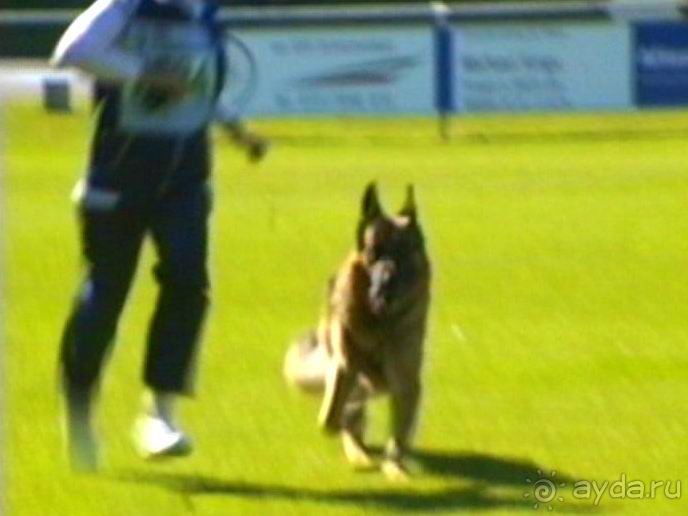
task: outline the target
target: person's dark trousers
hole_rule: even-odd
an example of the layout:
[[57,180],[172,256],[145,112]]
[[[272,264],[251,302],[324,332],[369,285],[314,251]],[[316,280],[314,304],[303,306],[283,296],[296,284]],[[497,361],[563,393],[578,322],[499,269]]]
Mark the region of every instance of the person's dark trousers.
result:
[[[66,394],[72,399],[89,398],[98,383],[105,359],[110,349],[135,271],[144,237],[151,235],[159,258],[154,273],[160,290],[148,333],[144,380],[149,387],[159,392],[186,393],[190,390],[197,346],[208,302],[207,243],[207,222],[210,209],[207,146],[204,136],[180,149],[167,142],[146,141],[122,142],[122,148],[127,150],[125,155],[119,154],[116,162],[107,160],[92,173],[79,210],[82,246],[87,269],[85,280],[75,301],[64,331],[61,346],[61,375]],[[161,157],[172,156],[168,162]]]

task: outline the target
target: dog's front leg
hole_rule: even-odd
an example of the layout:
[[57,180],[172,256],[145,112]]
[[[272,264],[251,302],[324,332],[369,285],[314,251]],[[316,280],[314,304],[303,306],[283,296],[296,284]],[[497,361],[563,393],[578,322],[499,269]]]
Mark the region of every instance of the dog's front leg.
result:
[[[416,426],[422,390],[421,377],[422,350],[420,346],[408,344],[400,349],[392,347],[386,350],[384,370],[390,396],[390,410],[391,436],[386,445],[384,458],[382,466],[385,474],[389,477],[395,479],[406,478],[406,471],[403,460],[410,448],[411,442]],[[421,341],[413,339],[407,342],[415,343]]]
[[368,470],[375,466],[364,440],[366,427],[366,408],[368,393],[363,385],[359,382],[357,382],[344,408],[342,422],[343,426],[341,435],[343,448],[347,460],[351,466],[358,470]]
[[333,320],[331,324],[329,335],[332,355],[326,374],[324,395],[318,418],[319,426],[328,433],[335,433],[341,431],[344,409],[347,402],[357,382],[358,373],[352,366],[346,355],[346,331],[338,320]]
[[356,374],[348,368],[341,364],[333,363],[330,366],[326,376],[325,391],[318,418],[320,427],[328,433],[338,433],[342,428],[342,421],[344,408],[349,395],[356,383]]
[[382,466],[383,471],[387,477],[396,480],[407,478],[407,471],[403,461],[410,448],[411,439],[415,430],[418,410],[421,394],[421,380],[410,378],[404,386],[397,386],[390,391],[391,399],[391,419],[392,435],[386,444]]

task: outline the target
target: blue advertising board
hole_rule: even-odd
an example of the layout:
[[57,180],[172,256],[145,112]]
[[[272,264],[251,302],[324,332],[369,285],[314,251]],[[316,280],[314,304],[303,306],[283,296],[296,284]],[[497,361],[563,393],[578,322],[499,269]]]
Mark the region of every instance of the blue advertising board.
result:
[[664,107],[688,105],[688,23],[682,22],[647,22],[636,24],[635,29],[635,100],[638,107]]

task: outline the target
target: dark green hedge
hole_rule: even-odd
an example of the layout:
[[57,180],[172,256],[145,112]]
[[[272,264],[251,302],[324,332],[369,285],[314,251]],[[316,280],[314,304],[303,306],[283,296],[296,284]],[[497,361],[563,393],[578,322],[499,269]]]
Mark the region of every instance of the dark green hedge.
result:
[[[2,26],[0,40],[0,57],[47,57],[50,53],[64,27],[22,27],[22,28]],[[386,3],[395,4],[428,4],[427,0],[422,1],[418,0],[395,1],[389,0],[331,0],[327,2],[318,2],[314,0],[219,0],[222,4],[230,6],[262,6],[315,5],[321,7],[328,5],[358,5],[373,4],[377,5]],[[27,9],[48,8],[82,8],[90,4],[90,0],[0,0],[1,8],[23,8]],[[453,4],[487,3],[479,0],[463,1],[459,0],[449,1]],[[550,2],[567,1],[565,0],[544,0]],[[2,15],[2,9],[0,9],[0,18]],[[528,3],[524,0],[519,3]],[[507,2],[511,0],[500,0]]]
[[[268,5],[277,6],[300,5],[316,5],[320,7],[328,5],[355,4],[359,5],[366,4],[383,4],[387,3],[404,4],[419,4],[428,3],[427,0],[332,0],[325,2],[314,0],[218,0],[220,4],[228,6],[255,6]],[[91,3],[87,0],[3,0],[1,4],[3,8],[23,9],[50,8],[83,8]],[[488,3],[484,0],[450,0],[449,3]],[[568,1],[566,0],[544,0],[549,2]],[[490,2],[499,1],[510,1],[508,0],[490,0]]]

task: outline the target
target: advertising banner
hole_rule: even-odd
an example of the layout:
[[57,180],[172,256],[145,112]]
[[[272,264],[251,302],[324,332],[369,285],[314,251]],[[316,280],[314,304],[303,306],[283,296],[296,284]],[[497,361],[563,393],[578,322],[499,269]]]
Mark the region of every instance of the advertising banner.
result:
[[636,84],[635,82],[636,100],[639,107],[679,106],[688,104],[688,24],[679,22],[658,22],[654,23],[641,23],[636,26],[635,70]]
[[453,102],[455,109],[461,112],[520,111],[560,111],[631,108],[633,102],[631,62],[631,29],[625,24],[580,22],[572,24],[536,24],[532,23],[504,24],[486,24],[454,27],[452,50],[452,80]]
[[255,115],[324,114],[367,114],[386,115],[409,114],[431,114],[434,110],[434,58],[433,33],[431,27],[365,27],[359,28],[343,27],[335,29],[276,29],[256,31],[247,30],[235,31],[236,35],[255,56],[256,79],[250,97],[245,100],[247,113]]

